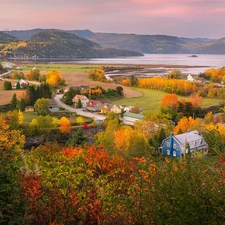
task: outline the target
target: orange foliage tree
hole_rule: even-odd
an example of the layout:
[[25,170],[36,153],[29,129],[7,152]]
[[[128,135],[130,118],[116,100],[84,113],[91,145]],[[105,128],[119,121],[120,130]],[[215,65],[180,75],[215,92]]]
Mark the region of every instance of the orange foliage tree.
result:
[[62,117],[59,121],[60,127],[60,131],[63,133],[70,133],[71,129],[71,124],[68,118],[64,117]]
[[179,134],[180,132],[184,133],[188,131],[189,130],[196,130],[201,131],[201,130],[204,126],[202,119],[198,118],[194,119],[191,117],[183,117],[178,123],[176,127],[174,129],[174,134]]
[[178,101],[178,96],[175,94],[166,94],[162,99],[162,101],[160,105],[160,106],[162,110],[166,110],[168,109],[173,111],[177,111],[178,109],[179,104]]
[[191,103],[193,107],[200,107],[202,103],[202,99],[201,95],[200,97],[198,93],[194,93],[190,95],[189,102]]

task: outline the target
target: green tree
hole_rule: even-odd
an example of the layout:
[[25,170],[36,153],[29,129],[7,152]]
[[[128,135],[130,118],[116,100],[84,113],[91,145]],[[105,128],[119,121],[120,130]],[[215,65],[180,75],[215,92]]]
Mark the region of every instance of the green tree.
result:
[[15,92],[12,98],[11,103],[12,107],[14,107],[14,109],[17,105],[17,101],[18,102],[16,93]]
[[33,106],[35,103],[37,98],[36,97],[36,91],[34,86],[32,85],[30,86],[28,86],[26,90],[27,98],[27,105],[29,105]]
[[50,111],[49,108],[50,103],[49,99],[45,98],[40,98],[42,99],[39,99],[35,102],[34,107],[35,111],[40,115],[48,115]]
[[18,100],[17,107],[22,113],[25,109],[26,104],[24,99],[22,98],[19,102]]
[[12,86],[11,82],[7,81],[5,81],[3,85],[3,89],[6,90],[12,90]]
[[21,83],[17,82],[16,87],[16,89],[20,89],[20,84]]
[[77,133],[72,134],[71,138],[66,142],[66,146],[74,146],[74,147],[78,146],[82,146],[87,142],[87,138],[84,134],[84,132],[80,129],[79,129],[75,132]]
[[123,94],[123,88],[121,86],[117,86],[116,89],[116,93],[120,96],[124,95]]
[[80,99],[78,99],[77,108],[82,108],[82,104]]

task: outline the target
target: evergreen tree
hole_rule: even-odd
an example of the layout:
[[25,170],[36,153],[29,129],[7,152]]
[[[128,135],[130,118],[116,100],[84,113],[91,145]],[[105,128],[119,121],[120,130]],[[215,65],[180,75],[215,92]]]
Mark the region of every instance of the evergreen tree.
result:
[[78,101],[77,108],[82,108],[82,104],[80,98]]
[[36,92],[34,86],[28,86],[26,92],[28,96],[29,100],[28,100],[27,104],[33,106],[35,104],[36,98]]
[[17,105],[17,100],[18,102],[17,97],[15,93],[12,98],[11,103],[12,107],[16,107]]
[[16,87],[16,89],[20,89],[20,84],[21,83],[17,82]]
[[66,142],[66,146],[74,146],[74,147],[82,145],[80,146],[82,146],[87,142],[87,138],[88,137],[84,136],[84,132],[80,129],[78,129],[76,133],[74,133],[70,139]]
[[3,89],[6,90],[12,90],[12,86],[11,82],[5,81],[3,85]]
[[24,99],[22,97],[21,101],[18,101],[17,107],[22,113],[25,109],[26,104]]

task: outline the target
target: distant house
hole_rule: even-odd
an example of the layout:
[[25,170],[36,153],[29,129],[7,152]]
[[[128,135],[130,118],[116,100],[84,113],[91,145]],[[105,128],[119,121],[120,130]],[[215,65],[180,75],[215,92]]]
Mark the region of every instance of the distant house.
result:
[[86,106],[87,110],[95,112],[97,111],[101,111],[101,109],[103,105],[104,104],[100,101],[96,100],[89,100],[89,101]]
[[104,114],[108,112],[113,112],[118,114],[121,113],[121,108],[117,105],[109,103],[105,103],[105,105],[104,103],[101,109],[101,113],[105,113]]
[[129,112],[125,112],[123,115],[123,122],[125,125],[129,125],[133,126],[136,121],[143,119],[144,116],[140,114],[131,113]]
[[122,110],[121,109],[119,106],[114,104],[111,108],[110,111],[118,114],[121,113]]
[[59,111],[58,105],[57,104],[55,100],[54,99],[50,99],[49,98],[50,102],[49,108],[50,112],[55,112]]
[[34,112],[34,107],[32,106],[25,106],[25,108],[24,112]]
[[73,103],[76,108],[77,106],[80,98],[81,104],[82,102],[82,107],[86,108],[87,104],[89,101],[89,99],[84,95],[75,95],[73,99],[72,100]]
[[182,134],[175,135],[171,134],[168,138],[164,139],[160,147],[159,148],[159,153],[171,157],[179,158],[183,157],[190,151],[191,155],[197,151],[202,151],[203,155],[207,153],[208,145],[205,141],[203,137],[199,135],[198,131],[194,130],[194,131],[187,132]]
[[110,111],[111,107],[112,109],[113,104],[109,103],[104,103],[101,109],[101,113],[105,114]]
[[187,77],[187,80],[193,82],[195,80],[191,74],[190,73]]
[[29,84],[28,82],[27,82],[23,79],[19,79],[17,83],[16,82],[15,87],[19,81],[20,87],[20,88],[24,88],[30,85]]

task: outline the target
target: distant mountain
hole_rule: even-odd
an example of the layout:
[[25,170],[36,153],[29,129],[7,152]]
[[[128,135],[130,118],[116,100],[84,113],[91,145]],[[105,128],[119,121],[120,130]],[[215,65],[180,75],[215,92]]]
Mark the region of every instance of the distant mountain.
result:
[[[94,42],[102,46],[106,47],[123,49],[131,51],[140,52],[144,54],[225,54],[224,39],[223,38],[217,40],[213,39],[201,38],[191,38],[179,37],[163,35],[146,35],[128,34],[106,33],[95,33],[89,30],[68,30],[67,32],[74,34],[80,37],[80,38],[84,38]],[[33,29],[35,30],[19,31],[8,31],[7,33],[24,40],[30,40],[31,36],[39,32],[44,29]]]
[[17,37],[7,34],[3,32],[0,32],[0,44],[7,44],[13,42],[18,42],[19,40]]
[[200,53],[205,54],[225,54],[225,38],[221,38],[221,39],[206,43],[205,44],[201,46],[200,51]]
[[[126,50],[122,50],[110,47],[110,48],[100,46],[100,45],[89,40],[79,37],[74,34],[67,32],[59,30],[44,30],[31,36],[30,40],[26,41],[22,41],[17,44],[19,45],[13,46],[11,53],[10,51],[10,56],[19,57],[29,57],[52,58],[56,58],[60,57],[64,58],[75,57],[81,58],[86,57],[84,58],[100,57],[98,58],[105,57],[134,56],[141,56],[142,54],[137,52]],[[5,51],[3,50],[3,56]],[[7,51],[7,57],[9,54]]]

